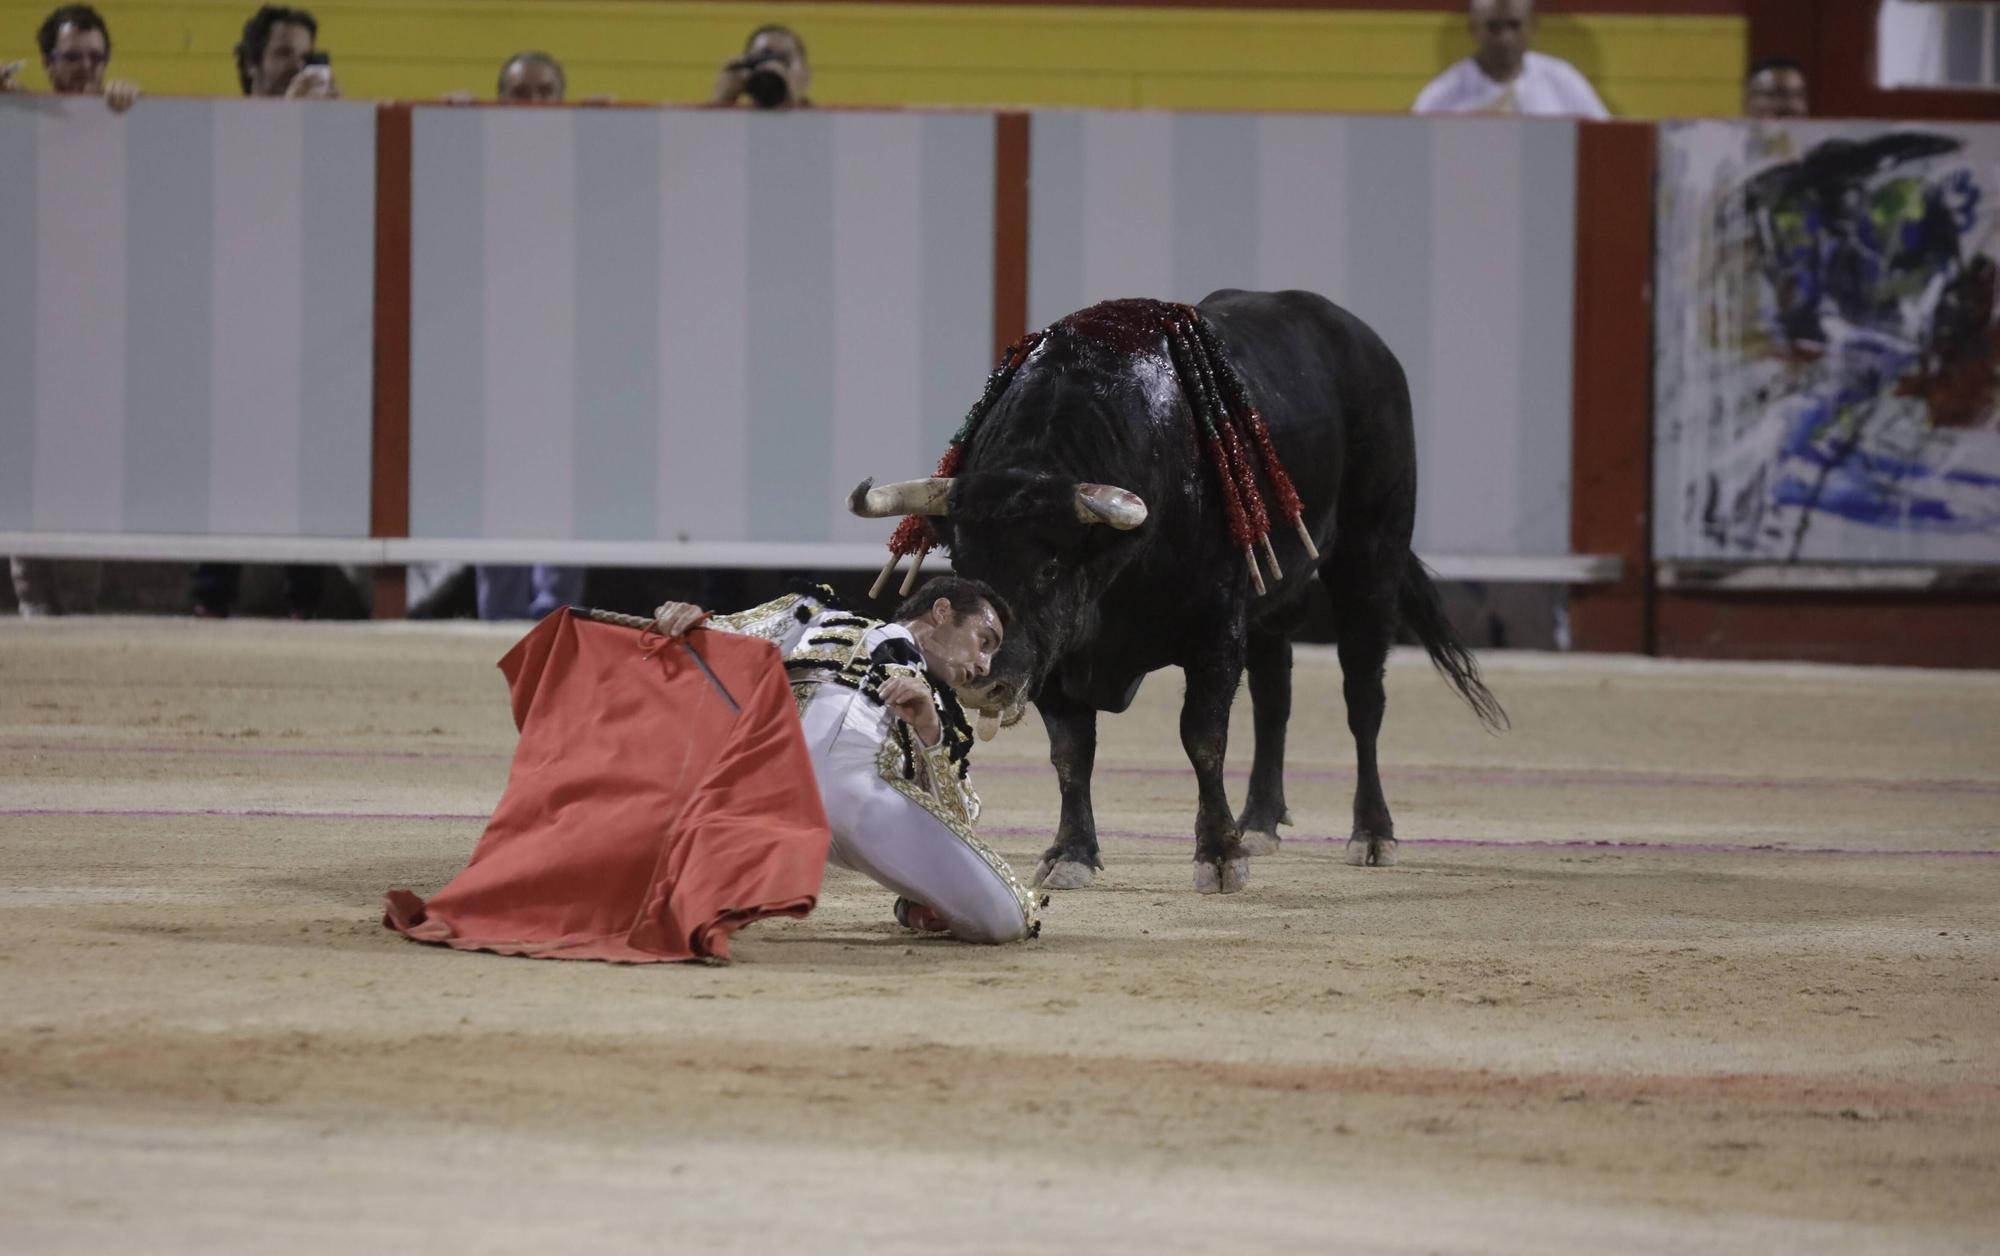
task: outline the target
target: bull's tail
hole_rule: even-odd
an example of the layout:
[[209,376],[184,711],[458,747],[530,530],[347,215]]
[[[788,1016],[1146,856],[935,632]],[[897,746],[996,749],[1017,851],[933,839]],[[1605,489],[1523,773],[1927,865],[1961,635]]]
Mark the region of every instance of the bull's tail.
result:
[[1486,726],[1497,731],[1509,727],[1509,720],[1501,705],[1481,680],[1478,665],[1471,651],[1459,640],[1451,626],[1430,573],[1414,553],[1407,553],[1399,590],[1399,607],[1403,623],[1415,633],[1437,670],[1454,686]]

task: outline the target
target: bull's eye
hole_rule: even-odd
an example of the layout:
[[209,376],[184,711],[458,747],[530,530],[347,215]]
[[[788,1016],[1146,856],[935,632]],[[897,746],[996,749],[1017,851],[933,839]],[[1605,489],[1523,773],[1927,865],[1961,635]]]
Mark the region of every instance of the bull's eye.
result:
[[1040,586],[1045,588],[1054,584],[1060,576],[1062,567],[1060,560],[1051,559],[1042,566],[1036,577],[1036,583]]

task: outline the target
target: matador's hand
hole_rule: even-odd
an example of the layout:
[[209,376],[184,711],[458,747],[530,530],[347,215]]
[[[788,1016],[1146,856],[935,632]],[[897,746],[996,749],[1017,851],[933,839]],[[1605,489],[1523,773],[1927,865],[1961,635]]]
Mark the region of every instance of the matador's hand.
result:
[[681,637],[710,615],[708,611],[693,604],[677,602],[667,602],[656,608],[655,615],[657,631],[668,637]]
[[929,689],[924,683],[908,676],[894,676],[884,683],[880,691],[883,702],[892,712],[910,724],[926,747],[935,746],[942,737],[941,723]]

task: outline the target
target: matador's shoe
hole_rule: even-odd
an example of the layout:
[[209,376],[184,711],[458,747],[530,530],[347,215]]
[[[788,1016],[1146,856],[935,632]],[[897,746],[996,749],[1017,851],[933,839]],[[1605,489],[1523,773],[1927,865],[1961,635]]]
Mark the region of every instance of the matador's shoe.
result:
[[938,914],[928,907],[905,897],[897,897],[894,906],[894,915],[898,923],[917,932],[940,933],[948,931],[948,926]]

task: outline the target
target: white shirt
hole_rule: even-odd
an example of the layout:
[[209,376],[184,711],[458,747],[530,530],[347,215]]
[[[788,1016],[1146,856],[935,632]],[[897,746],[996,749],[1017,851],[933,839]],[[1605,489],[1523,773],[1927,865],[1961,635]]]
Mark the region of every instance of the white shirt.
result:
[[1507,84],[1490,79],[1471,57],[1454,63],[1421,91],[1413,107],[1414,113],[1495,113],[1578,117],[1601,120],[1611,117],[1587,80],[1577,69],[1561,59],[1528,51],[1519,74]]

